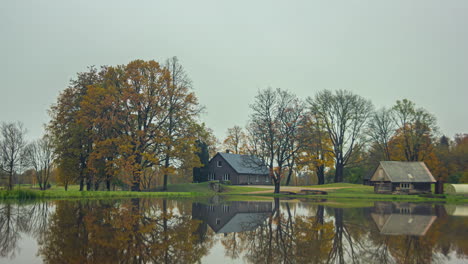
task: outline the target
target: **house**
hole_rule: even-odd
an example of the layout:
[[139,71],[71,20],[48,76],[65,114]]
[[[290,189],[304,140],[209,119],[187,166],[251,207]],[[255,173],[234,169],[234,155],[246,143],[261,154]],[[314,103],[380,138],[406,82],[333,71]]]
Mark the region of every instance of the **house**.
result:
[[433,211],[431,204],[394,203],[390,202],[377,202],[371,215],[380,233],[384,235],[401,235],[420,236],[424,236],[430,228],[437,218]]
[[217,203],[213,204],[195,203],[192,206],[192,215],[193,219],[198,219],[209,225],[215,233],[226,233],[250,231],[254,230],[264,223],[271,214],[273,210],[273,204],[269,202],[241,201],[234,201],[227,203]]
[[205,171],[208,175],[208,180],[229,181],[234,185],[245,185],[249,184],[266,185],[271,184],[271,181],[268,168],[256,157],[248,155],[233,154],[228,151],[225,153],[218,152],[210,161]]
[[431,192],[431,184],[436,182],[431,173],[423,162],[384,161],[381,161],[379,165],[373,174],[370,180],[371,184],[374,185],[374,192],[384,194],[406,194],[429,193]]

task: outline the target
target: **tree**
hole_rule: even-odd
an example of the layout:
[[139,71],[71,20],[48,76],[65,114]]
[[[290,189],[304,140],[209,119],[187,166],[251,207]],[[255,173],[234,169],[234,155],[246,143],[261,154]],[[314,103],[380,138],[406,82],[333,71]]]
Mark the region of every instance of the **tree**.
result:
[[35,171],[36,179],[39,186],[41,190],[46,190],[48,185],[52,167],[53,161],[55,157],[53,146],[51,140],[46,134],[44,137],[29,144],[26,148],[25,153],[27,164],[32,167]]
[[424,147],[432,141],[433,132],[437,130],[435,117],[424,109],[420,108],[416,109],[414,103],[404,98],[401,102],[399,99],[393,109],[395,113],[395,122],[399,130],[399,133],[402,138],[401,147],[407,161],[417,161],[424,160],[424,156],[427,151]]
[[335,182],[342,182],[344,169],[346,166],[350,165],[354,152],[364,145],[360,143],[365,141],[363,133],[364,128],[373,110],[373,106],[371,102],[349,91],[343,90],[338,90],[334,92],[327,90],[323,90],[315,95],[315,97],[307,99],[310,107],[310,111],[323,123],[333,146],[333,153],[335,161]]
[[190,91],[191,87],[191,81],[182,66],[178,61],[177,57],[172,57],[166,61],[165,67],[169,71],[171,79],[171,85],[167,87],[167,103],[165,111],[167,111],[167,118],[162,127],[163,131],[162,136],[165,137],[164,143],[163,166],[164,179],[163,186],[163,190],[167,190],[168,174],[174,170],[173,165],[174,160],[177,160],[182,154],[186,153],[193,154],[185,160],[192,160],[194,151],[188,150],[194,148],[196,139],[193,135],[195,131],[193,126],[194,120],[198,115],[201,110],[198,106],[198,100],[194,93]]
[[89,178],[88,167],[89,156],[92,151],[93,143],[91,135],[92,130],[84,128],[78,119],[81,111],[81,102],[86,93],[89,86],[98,84],[102,82],[102,78],[107,68],[102,68],[100,72],[94,67],[90,67],[87,72],[78,73],[76,79],[72,79],[68,88],[63,91],[59,96],[56,103],[51,108],[49,112],[51,120],[48,126],[57,156],[57,167],[59,171],[59,181],[65,184],[65,190],[70,182],[79,181],[81,192],[84,188],[85,180],[89,191],[91,184],[91,179]]
[[13,187],[13,176],[19,171],[22,164],[24,155],[24,149],[26,145],[25,135],[26,131],[22,123],[18,122],[19,123],[2,123],[0,126],[0,170],[7,174],[8,178],[8,184],[7,189],[12,191]]
[[299,137],[298,133],[302,120],[303,107],[301,101],[294,95],[285,90],[268,88],[260,91],[255,98],[255,102],[250,106],[253,111],[250,118],[248,129],[250,144],[249,149],[249,153],[259,158],[262,164],[252,164],[255,166],[266,165],[270,172],[270,176],[275,186],[275,193],[279,193],[281,180],[285,175],[286,169],[290,176],[293,170],[295,156],[299,148]]
[[298,156],[298,165],[299,169],[308,168],[314,171],[317,177],[317,183],[320,185],[325,183],[325,168],[334,166],[333,165],[332,144],[326,132],[323,127],[323,124],[315,116],[309,113],[305,116],[303,126],[300,130],[300,141],[301,147]]
[[227,129],[227,136],[223,142],[224,147],[227,149],[231,150],[236,154],[245,154],[246,152],[246,136],[241,127],[236,125],[236,126]]
[[370,136],[373,140],[375,144],[380,150],[385,160],[391,160],[391,158],[389,146],[389,142],[394,134],[396,129],[395,124],[393,111],[391,109],[381,108],[373,114],[370,120],[368,127],[368,132]]

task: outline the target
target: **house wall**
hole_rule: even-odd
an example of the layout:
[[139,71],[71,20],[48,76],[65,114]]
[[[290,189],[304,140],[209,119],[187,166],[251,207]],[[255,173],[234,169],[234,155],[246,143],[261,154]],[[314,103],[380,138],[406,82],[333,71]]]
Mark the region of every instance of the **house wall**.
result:
[[[223,176],[227,173],[230,177],[231,184],[236,185],[243,185],[252,184],[267,185],[271,184],[271,180],[269,175],[240,174],[239,174],[219,155],[217,155],[212,158],[207,167],[206,172],[207,174],[214,173],[215,175],[214,181],[215,180],[223,181]],[[218,167],[218,161],[221,161],[221,167]]]
[[[206,173],[214,173],[215,175],[215,180],[223,181],[223,177],[226,173],[229,174],[231,183],[236,185],[239,184],[239,176],[235,170],[219,155],[215,155],[215,157],[213,157],[209,163]],[[221,161],[221,167],[218,167],[218,161]]]

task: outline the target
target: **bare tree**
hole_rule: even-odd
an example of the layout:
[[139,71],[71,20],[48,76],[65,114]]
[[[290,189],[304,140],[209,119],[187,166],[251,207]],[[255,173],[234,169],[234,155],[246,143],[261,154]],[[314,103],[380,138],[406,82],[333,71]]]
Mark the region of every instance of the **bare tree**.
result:
[[26,131],[22,123],[18,122],[16,123],[2,123],[0,127],[0,170],[7,174],[8,178],[8,184],[7,189],[12,191],[13,187],[13,176],[20,168],[22,162],[24,147],[25,149],[26,142],[24,138]]
[[25,151],[25,155],[26,163],[34,169],[37,181],[41,190],[47,189],[51,172],[53,161],[55,157],[53,145],[49,137],[47,135],[42,138],[31,143],[26,147]]
[[222,142],[227,149],[231,149],[235,154],[244,154],[245,150],[245,146],[246,136],[242,128],[241,127],[236,125],[236,126],[227,129],[227,135],[226,139]]
[[329,90],[324,90],[316,94],[314,98],[308,98],[307,100],[314,115],[323,122],[330,138],[332,142],[335,161],[335,182],[342,182],[343,178],[344,168],[348,165],[351,160],[352,156],[363,144],[359,144],[363,141],[363,129],[373,111],[373,106],[371,102],[349,91],[343,90],[338,90],[334,93]]
[[294,95],[285,90],[268,88],[259,92],[251,106],[253,111],[248,129],[250,143],[249,152],[259,158],[268,168],[275,187],[275,193],[279,193],[281,180],[285,175],[286,169],[290,175],[294,164],[293,160],[299,148],[298,139],[298,132],[302,119],[303,108],[299,99]]
[[381,108],[373,114],[368,125],[369,129],[369,135],[377,145],[380,149],[383,154],[384,160],[391,160],[391,156],[389,148],[389,144],[390,140],[395,133],[396,128],[394,118],[394,113],[391,109]]

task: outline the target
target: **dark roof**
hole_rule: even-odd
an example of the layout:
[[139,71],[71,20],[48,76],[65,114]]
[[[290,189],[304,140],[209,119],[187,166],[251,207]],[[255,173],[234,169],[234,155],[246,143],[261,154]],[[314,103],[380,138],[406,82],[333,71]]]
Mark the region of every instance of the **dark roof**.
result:
[[436,181],[424,163],[425,162],[415,162],[393,161],[381,161],[380,165],[383,169],[391,182],[436,182]]
[[239,174],[253,174],[268,175],[269,171],[266,166],[262,164],[261,160],[257,157],[249,155],[244,155],[228,153],[217,153]]

